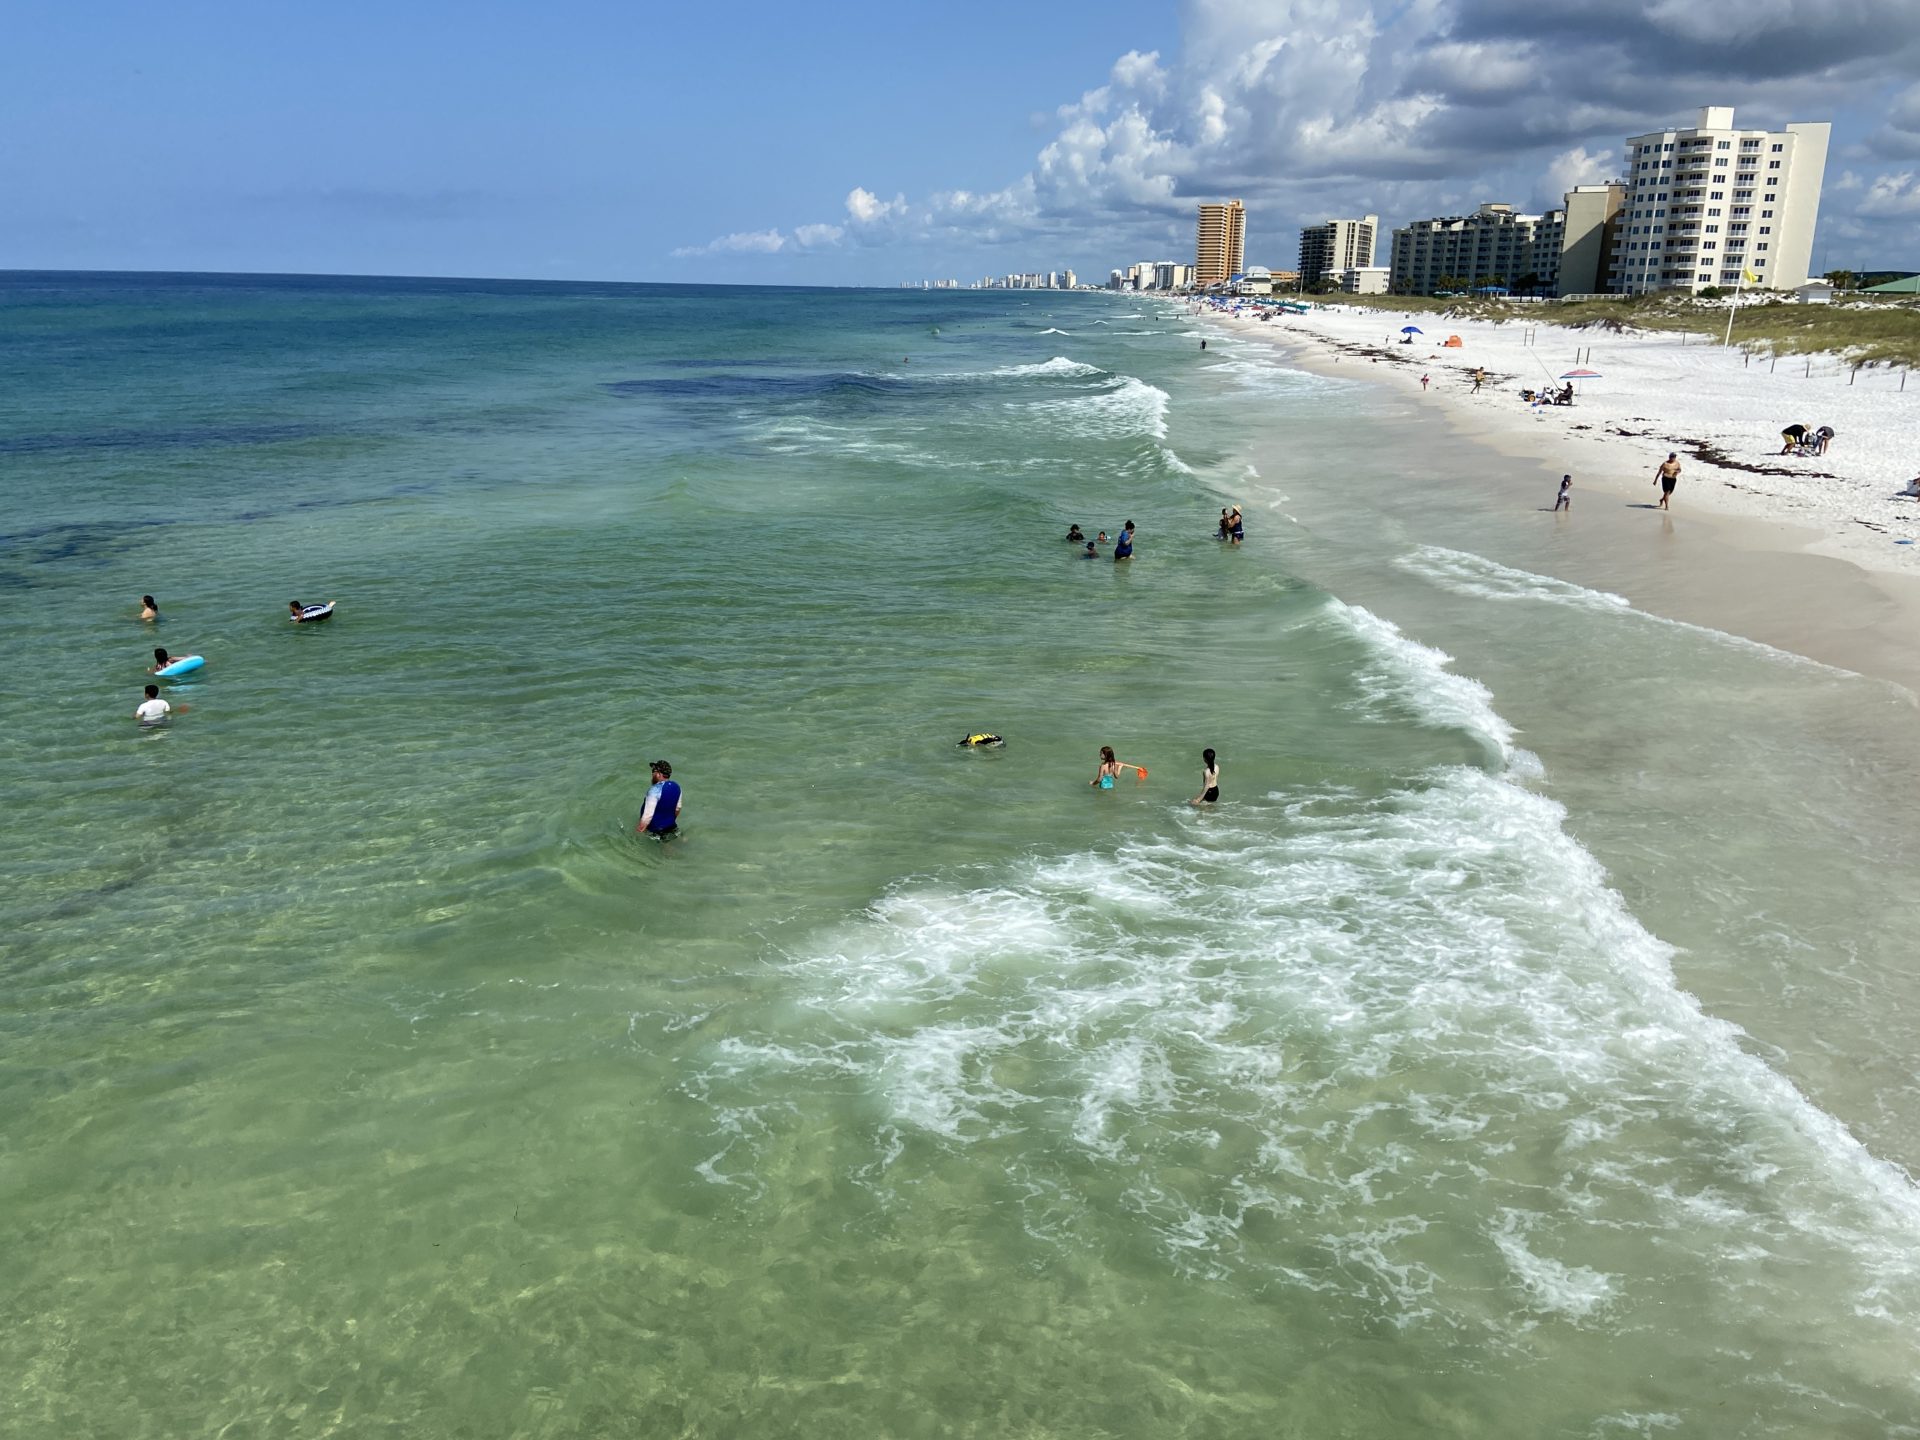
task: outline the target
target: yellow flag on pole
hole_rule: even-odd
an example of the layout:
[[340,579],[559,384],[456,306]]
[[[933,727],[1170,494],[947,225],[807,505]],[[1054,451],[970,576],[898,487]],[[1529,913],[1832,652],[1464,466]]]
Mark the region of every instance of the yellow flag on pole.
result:
[[1746,282],[1756,284],[1760,283],[1757,275],[1748,270],[1743,270],[1743,277]]

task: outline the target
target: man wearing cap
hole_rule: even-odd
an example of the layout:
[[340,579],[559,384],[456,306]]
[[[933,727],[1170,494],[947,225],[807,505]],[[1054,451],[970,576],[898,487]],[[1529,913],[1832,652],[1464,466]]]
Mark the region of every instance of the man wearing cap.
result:
[[681,801],[681,787],[671,779],[672,767],[668,761],[656,760],[650,763],[652,783],[646,797],[643,811],[635,827],[636,832],[664,837],[675,832]]

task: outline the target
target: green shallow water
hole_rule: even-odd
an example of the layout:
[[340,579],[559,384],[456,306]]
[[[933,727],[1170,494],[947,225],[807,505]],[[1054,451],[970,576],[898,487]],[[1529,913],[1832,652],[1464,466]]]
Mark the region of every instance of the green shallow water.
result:
[[[1579,696],[1634,680],[1705,715],[1763,693],[1775,712],[1747,738],[1778,772],[1763,804],[1787,854],[1906,843],[1867,793],[1908,760],[1890,752],[1850,779],[1801,729],[1901,703],[1881,688],[1675,629],[1399,528],[1386,482],[1414,440],[1378,399],[1217,343],[1203,363],[1180,315],[1100,299],[385,282],[14,278],[8,286],[0,600],[18,644],[45,661],[7,694],[0,1257],[7,1430],[42,1435],[597,1435],[1886,1434],[1914,1424],[1915,1204],[1897,1137],[1913,1112],[1897,1091],[1877,1110],[1817,1060],[1850,1027],[1754,999],[1740,1031],[1691,998],[1757,956],[1802,989],[1848,967],[1861,1014],[1893,1009],[1904,914],[1759,870],[1696,797],[1610,808],[1620,780],[1558,762],[1545,712],[1593,738],[1607,722]],[[210,657],[167,729],[140,734],[129,719],[152,643]],[[655,755],[686,784],[685,835],[663,847],[628,834]],[[1637,850],[1683,846],[1714,882],[1632,912]],[[1303,493],[1288,441],[1311,425],[1353,478],[1332,508]],[[1061,532],[1141,524],[1133,565],[1075,560]],[[1085,785],[1103,742],[1152,772],[1105,795]],[[1227,805],[1196,814],[1200,747],[1221,750]],[[1254,517],[1244,550],[1208,538],[1227,497]],[[288,626],[289,596],[342,602],[327,626]],[[1414,636],[1476,654],[1491,694]],[[1908,1032],[1883,1019],[1868,1060],[1892,1067]],[[984,754],[954,744],[981,727],[1010,741]],[[160,627],[131,618],[142,590],[161,597]]]

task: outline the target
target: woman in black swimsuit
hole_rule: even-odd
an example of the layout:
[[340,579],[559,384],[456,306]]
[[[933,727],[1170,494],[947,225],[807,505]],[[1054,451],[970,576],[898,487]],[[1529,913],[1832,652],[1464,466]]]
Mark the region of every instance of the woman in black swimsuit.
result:
[[1220,797],[1219,786],[1219,768],[1215,752],[1211,747],[1203,750],[1203,793],[1190,802],[1194,806],[1217,803]]

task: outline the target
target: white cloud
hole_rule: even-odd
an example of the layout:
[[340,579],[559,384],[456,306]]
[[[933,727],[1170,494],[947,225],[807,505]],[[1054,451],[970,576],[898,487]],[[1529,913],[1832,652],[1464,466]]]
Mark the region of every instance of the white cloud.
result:
[[1920,216],[1920,185],[1913,170],[1880,175],[1874,179],[1856,209],[1859,214],[1873,217]]
[[682,258],[722,254],[776,253],[788,247],[789,241],[779,230],[771,228],[763,231],[737,232],[721,236],[703,245],[677,248],[672,253],[675,258]]
[[1596,184],[1614,178],[1622,163],[1619,151],[1614,149],[1589,150],[1584,147],[1574,147],[1553,157],[1545,166],[1546,192],[1556,200],[1577,185]]
[[904,213],[907,207],[904,196],[898,196],[892,201],[881,201],[876,195],[862,187],[855,187],[846,197],[845,204],[847,212],[853,221],[861,225],[874,225]]
[[796,226],[792,238],[801,248],[816,249],[830,247],[840,243],[845,233],[843,227],[831,224],[822,223]]
[[[1871,149],[1890,158],[1920,154],[1920,7],[1909,0],[1754,0],[1729,33],[1724,12],[1688,0],[1593,0],[1549,9],[1532,0],[1186,0],[1178,52],[1124,52],[1098,86],[1055,109],[1030,169],[995,189],[938,188],[886,200],[862,186],[846,193],[844,234],[833,242],[792,237],[793,248],[825,248],[826,244],[958,246],[1023,238],[1056,251],[1063,243],[1113,252],[1172,244],[1200,198],[1244,197],[1250,206],[1249,242],[1280,261],[1298,224],[1341,214],[1379,213],[1391,224],[1417,214],[1456,213],[1483,200],[1555,203],[1567,187],[1616,177],[1625,136],[1652,125],[1686,121],[1698,104],[1735,104],[1749,124],[1819,117],[1890,96]],[[1878,190],[1863,200],[1860,215],[1907,214],[1900,196]]]

